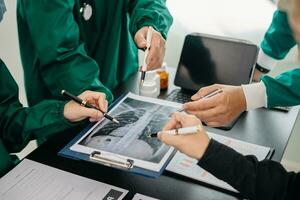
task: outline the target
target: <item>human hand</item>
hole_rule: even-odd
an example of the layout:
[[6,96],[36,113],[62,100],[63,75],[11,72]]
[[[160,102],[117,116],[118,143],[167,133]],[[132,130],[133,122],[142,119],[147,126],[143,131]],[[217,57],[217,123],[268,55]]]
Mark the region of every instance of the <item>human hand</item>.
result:
[[[148,66],[148,71],[149,71],[160,68],[162,65],[165,54],[165,40],[162,36],[158,31],[154,30],[152,37],[152,40],[151,45],[149,51],[148,57],[146,58],[146,62]],[[150,27],[142,27],[135,35],[134,40],[139,49],[145,49],[147,44],[147,32],[149,28]]]
[[252,82],[259,82],[260,81],[260,77],[265,74],[261,72],[257,69],[255,69],[252,80],[254,81]]
[[[166,133],[162,132],[158,135],[158,138],[163,142],[169,145],[173,146],[181,152],[195,159],[200,160],[204,154],[207,148],[210,141],[209,137],[204,129],[202,129],[202,130],[195,134],[181,135],[170,135]],[[163,129],[163,131],[179,128],[201,125],[201,121],[196,117],[192,115],[188,115],[184,113],[173,113],[172,117],[168,123],[167,123]]]
[[[103,118],[103,114],[99,111],[98,110],[84,107],[73,101],[70,101],[65,105],[64,110],[64,116],[68,121],[72,122],[76,122],[89,118],[90,122],[93,122],[101,120]],[[97,107],[101,110],[105,112],[107,111],[108,103],[106,99],[106,97],[104,93],[90,91],[86,91],[79,95],[81,99]]]
[[[202,88],[191,98],[193,101],[183,105],[183,108],[187,113],[195,115],[203,122],[205,122],[208,126],[215,127],[221,126],[229,123],[237,117],[241,113],[246,110],[246,100],[241,86],[232,86],[215,84],[207,87]],[[208,98],[200,98],[217,89],[221,89],[224,91],[213,96]]]

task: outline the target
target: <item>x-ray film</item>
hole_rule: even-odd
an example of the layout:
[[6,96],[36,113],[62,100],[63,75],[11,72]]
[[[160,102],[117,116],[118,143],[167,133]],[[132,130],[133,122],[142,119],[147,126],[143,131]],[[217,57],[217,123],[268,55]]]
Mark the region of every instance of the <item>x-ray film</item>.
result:
[[115,117],[121,124],[117,124],[105,119],[99,122],[88,131],[76,144],[71,147],[71,150],[89,154],[95,151],[108,154],[113,156],[117,155],[123,158],[134,160],[135,165],[149,170],[158,171],[166,161],[172,153],[174,149],[162,143],[156,138],[149,138],[148,134],[160,131],[169,119],[170,115],[181,107],[181,105],[173,102],[138,96],[131,93],[128,93],[109,113],[110,115]]

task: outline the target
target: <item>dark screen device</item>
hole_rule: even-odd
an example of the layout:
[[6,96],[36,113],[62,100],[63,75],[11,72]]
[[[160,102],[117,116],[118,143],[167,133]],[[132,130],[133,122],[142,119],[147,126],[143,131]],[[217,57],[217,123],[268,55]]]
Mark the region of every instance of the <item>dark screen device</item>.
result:
[[[248,41],[198,33],[194,33],[186,36],[183,47],[174,82],[175,85],[181,88],[173,91],[168,95],[167,100],[176,101],[174,102],[184,103],[189,100],[192,95],[197,92],[200,88],[214,84],[221,84],[234,85],[238,86],[242,84],[247,84],[251,83],[254,69],[258,53],[258,47],[254,44]],[[236,121],[235,119],[233,122],[220,128],[227,130],[231,129]]]

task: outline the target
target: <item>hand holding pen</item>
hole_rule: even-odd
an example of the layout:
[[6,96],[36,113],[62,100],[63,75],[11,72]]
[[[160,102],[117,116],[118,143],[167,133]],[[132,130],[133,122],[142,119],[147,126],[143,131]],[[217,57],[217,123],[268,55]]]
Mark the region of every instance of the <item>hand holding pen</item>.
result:
[[[201,159],[207,148],[210,140],[204,128],[202,127],[201,122],[198,118],[192,115],[188,115],[185,113],[174,113],[161,132],[157,135],[160,140],[165,143],[174,147],[183,153],[189,156],[198,160]],[[181,130],[183,134],[173,134],[173,131],[177,129],[179,133]]]
[[[222,92],[223,92],[223,90],[219,88],[212,91],[213,92],[208,93],[203,96],[200,96],[198,100],[201,100],[209,98],[214,96]],[[177,112],[181,112],[185,110],[184,105],[183,108],[177,111]]]
[[[113,117],[107,114],[106,109],[107,111],[107,102],[104,97],[104,101],[102,96],[102,101],[105,102],[106,105],[105,105],[101,107],[105,107],[105,110],[101,110],[104,108],[99,108],[93,105],[93,103],[88,101],[89,100],[84,100],[79,97],[76,96],[62,89],[61,94],[62,95],[66,97],[71,100],[72,100],[83,107],[90,108],[96,110],[101,112],[99,113],[102,113],[104,117],[115,123],[118,123],[119,125],[119,121]],[[98,105],[98,102],[93,102],[97,105]],[[99,95],[102,93],[98,93]],[[104,94],[101,95],[105,96]]]
[[[153,27],[149,26],[148,26],[141,28],[135,35],[134,40],[139,49],[145,49],[145,53],[143,65],[141,68],[142,73],[145,74],[145,71],[148,71],[156,69],[161,67],[162,65],[165,53],[165,40],[161,34],[160,32],[156,31]],[[148,48],[148,53],[147,51]]]
[[[245,111],[247,106],[245,97],[243,89],[241,86],[232,86],[215,84],[215,85],[210,86],[202,88],[192,97],[193,101],[185,104],[183,106],[184,111],[190,114],[196,115],[200,120],[206,124],[211,127],[217,127],[225,125],[229,123],[233,120],[244,111]],[[209,95],[212,91],[215,95]],[[208,98],[203,98],[208,95],[211,97]],[[218,93],[218,89],[223,91],[219,92]]]
[[163,134],[174,135],[184,135],[195,134],[199,132],[203,129],[202,125],[199,124],[199,125],[187,127],[181,128],[177,128],[170,130],[166,130],[155,133],[152,133],[147,136],[150,138],[160,137],[159,136],[159,135],[165,133]]
[[153,28],[150,26],[148,29],[147,33],[146,42],[146,48],[144,57],[143,62],[143,64],[141,70],[141,84],[143,84],[145,79],[146,72],[148,69],[148,67],[147,60],[151,45],[153,32]]

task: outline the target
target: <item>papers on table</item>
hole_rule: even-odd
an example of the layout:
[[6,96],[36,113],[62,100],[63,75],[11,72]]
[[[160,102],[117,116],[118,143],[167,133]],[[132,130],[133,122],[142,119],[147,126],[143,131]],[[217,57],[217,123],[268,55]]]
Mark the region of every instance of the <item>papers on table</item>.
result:
[[3,200],[58,200],[97,200],[101,199],[106,200],[122,200],[129,191],[123,189],[89,179],[79,176],[54,168],[29,160],[25,159],[11,171],[2,178],[0,180],[0,199]]
[[[166,164],[174,150],[175,149],[164,144],[157,139],[149,138],[148,134],[160,131],[168,120],[170,115],[181,107],[181,105],[176,103],[152,98],[144,97],[129,93],[119,101],[111,110],[109,114],[115,117],[120,123],[120,125],[104,119],[96,124],[90,129],[77,141],[70,148],[70,150],[84,154],[93,156],[96,151],[100,158],[101,155],[100,162],[109,161],[117,163],[120,168],[120,163],[125,163],[132,162],[134,166],[144,169],[156,172],[160,172]],[[130,163],[121,166],[130,166]]]
[[132,200],[159,200],[148,196],[147,196],[140,194],[137,193],[137,195],[136,193]]
[[[223,181],[218,179],[197,165],[198,161],[187,156],[179,152],[177,152],[173,159],[169,164],[166,169],[169,171],[191,178],[197,180],[231,191],[238,192],[228,184]],[[234,139],[227,137],[211,133],[208,133],[209,136],[217,141],[226,145],[234,149],[238,152],[244,155],[254,155],[259,159],[257,160],[262,160],[266,158],[269,153],[271,149],[268,147],[257,145]]]

